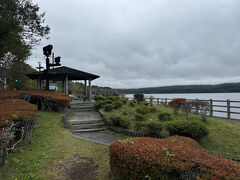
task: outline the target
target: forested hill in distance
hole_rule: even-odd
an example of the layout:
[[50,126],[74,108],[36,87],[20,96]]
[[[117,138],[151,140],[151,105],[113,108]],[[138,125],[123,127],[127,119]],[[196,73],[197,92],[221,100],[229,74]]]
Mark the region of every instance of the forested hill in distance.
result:
[[225,84],[211,85],[177,85],[173,86],[153,87],[144,88],[128,89],[114,89],[116,92],[124,94],[133,94],[137,93],[152,94],[161,94],[180,93],[227,93],[240,92],[240,83],[223,83]]

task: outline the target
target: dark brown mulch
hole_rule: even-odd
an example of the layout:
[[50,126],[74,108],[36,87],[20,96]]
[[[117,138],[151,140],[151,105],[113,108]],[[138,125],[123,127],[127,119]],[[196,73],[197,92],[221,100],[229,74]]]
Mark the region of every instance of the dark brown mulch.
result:
[[94,163],[92,159],[78,156],[80,155],[75,155],[70,158],[63,161],[63,165],[62,166],[57,168],[58,170],[62,169],[59,174],[59,179],[72,180],[96,180],[97,171],[97,167]]

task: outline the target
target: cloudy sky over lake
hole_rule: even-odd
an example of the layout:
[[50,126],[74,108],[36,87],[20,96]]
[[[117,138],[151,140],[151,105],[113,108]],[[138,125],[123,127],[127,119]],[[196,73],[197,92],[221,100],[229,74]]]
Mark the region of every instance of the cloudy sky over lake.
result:
[[44,62],[44,58],[42,54],[42,46],[49,44],[53,44],[55,54],[61,56],[63,65],[100,75],[102,77],[92,82],[94,85],[109,86],[115,88],[122,88],[147,87],[169,85],[196,84],[215,84],[227,82],[240,82],[240,0],[70,0],[66,1],[54,0],[33,0],[34,3],[38,3],[42,11],[46,12],[45,18],[47,24],[51,27],[50,40],[43,40],[41,45],[35,48],[32,57],[28,62],[35,67],[38,61]]

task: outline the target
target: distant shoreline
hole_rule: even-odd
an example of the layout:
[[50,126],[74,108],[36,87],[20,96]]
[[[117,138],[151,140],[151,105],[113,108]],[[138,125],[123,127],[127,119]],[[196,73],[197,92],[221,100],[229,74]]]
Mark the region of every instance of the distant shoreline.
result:
[[240,93],[240,83],[223,83],[225,84],[211,85],[183,85],[169,86],[157,87],[139,88],[119,89],[114,89],[116,92],[124,94],[133,94],[137,93],[152,94],[177,94],[196,93]]
[[[240,93],[240,91],[238,92],[200,92],[188,93],[190,92],[186,93],[142,93],[145,94],[212,94],[219,93],[217,94],[224,93]],[[134,94],[132,93],[126,93],[129,94]]]

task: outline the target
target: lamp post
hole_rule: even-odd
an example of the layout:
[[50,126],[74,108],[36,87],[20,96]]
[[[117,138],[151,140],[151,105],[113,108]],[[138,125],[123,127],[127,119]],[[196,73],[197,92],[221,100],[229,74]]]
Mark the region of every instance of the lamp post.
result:
[[[52,53],[53,46],[52,45],[48,45],[48,46],[43,47],[43,53],[46,57],[46,69],[45,73],[48,74],[51,66],[61,66],[60,61],[61,57],[59,56],[54,59],[55,61],[55,63],[50,63],[49,57]],[[46,81],[46,90],[49,90],[49,80],[47,76]]]

